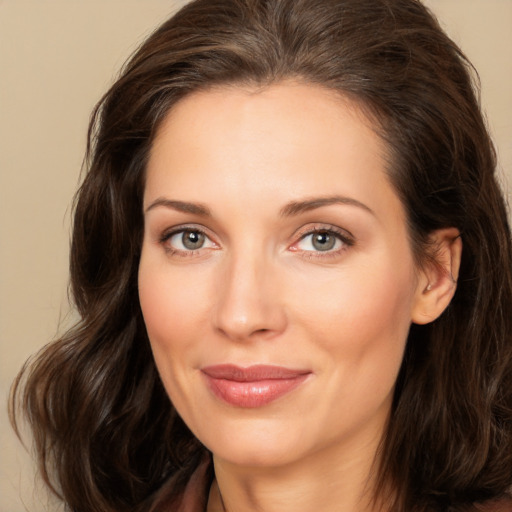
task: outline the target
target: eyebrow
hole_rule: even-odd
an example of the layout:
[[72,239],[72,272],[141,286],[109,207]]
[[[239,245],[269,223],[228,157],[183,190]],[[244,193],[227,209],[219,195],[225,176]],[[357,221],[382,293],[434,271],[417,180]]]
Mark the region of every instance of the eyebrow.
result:
[[323,207],[337,204],[353,206],[360,208],[375,216],[373,210],[363,203],[355,199],[348,197],[335,195],[337,196],[321,197],[308,199],[300,201],[293,201],[284,206],[280,211],[280,215],[284,217],[294,216],[306,212]]
[[187,202],[163,198],[159,198],[154,201],[146,208],[145,213],[157,207],[164,207],[168,208],[173,209],[180,212],[193,214],[201,216],[212,216],[209,208],[202,204],[198,203]]
[[[315,209],[336,204],[354,206],[362,209],[375,216],[373,210],[363,203],[353,198],[342,196],[331,196],[325,197],[312,198],[300,201],[293,201],[285,205],[280,211],[280,216],[285,217],[295,216]],[[203,204],[199,203],[187,202],[162,198],[158,198],[149,205],[145,211],[146,213],[157,207],[163,207],[173,209],[177,211],[207,217],[211,217],[211,212],[209,208]]]

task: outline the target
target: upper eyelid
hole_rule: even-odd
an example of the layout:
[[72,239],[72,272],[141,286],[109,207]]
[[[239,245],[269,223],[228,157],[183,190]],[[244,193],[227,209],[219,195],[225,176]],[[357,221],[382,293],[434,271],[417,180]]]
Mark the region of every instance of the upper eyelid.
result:
[[330,224],[314,223],[312,227],[305,226],[296,231],[296,236],[301,238],[306,236],[312,234],[325,231],[333,233],[339,236],[350,240],[355,241],[355,237],[351,232],[346,229],[335,226]]
[[188,231],[195,231],[199,232],[203,234],[209,238],[212,238],[209,230],[203,226],[198,225],[194,224],[182,224],[184,225],[179,225],[167,228],[161,231],[159,238],[163,239],[164,238],[168,238],[178,233]]

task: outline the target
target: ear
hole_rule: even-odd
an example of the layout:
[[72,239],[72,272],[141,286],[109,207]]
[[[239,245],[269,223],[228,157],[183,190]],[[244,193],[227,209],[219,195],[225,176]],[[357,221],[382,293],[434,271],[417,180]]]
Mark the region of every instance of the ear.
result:
[[419,273],[419,278],[413,305],[411,319],[414,324],[426,324],[432,322],[440,316],[449,304],[456,290],[462,251],[462,242],[459,231],[455,228],[445,228],[433,232],[430,237],[430,242],[433,249],[431,260],[426,263]]

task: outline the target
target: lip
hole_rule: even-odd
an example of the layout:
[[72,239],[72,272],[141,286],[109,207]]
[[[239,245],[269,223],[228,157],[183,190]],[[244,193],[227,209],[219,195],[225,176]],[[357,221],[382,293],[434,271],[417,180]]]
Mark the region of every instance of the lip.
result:
[[261,365],[256,365],[245,368],[230,364],[203,367],[201,371],[205,378],[210,389],[216,397],[233,406],[245,408],[255,408],[264,406],[291,392],[306,380],[312,372],[308,370],[294,369],[279,366]]

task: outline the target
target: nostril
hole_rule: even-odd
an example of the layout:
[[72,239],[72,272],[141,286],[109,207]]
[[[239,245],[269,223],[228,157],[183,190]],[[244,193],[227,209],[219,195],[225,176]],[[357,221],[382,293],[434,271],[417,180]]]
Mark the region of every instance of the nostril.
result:
[[[248,255],[245,250],[239,258],[231,257],[224,273],[219,273],[218,284],[216,291],[215,303],[211,311],[211,318],[214,329],[224,337],[234,340],[241,341],[259,338],[267,339],[283,331],[286,327],[286,316],[280,294],[275,288],[275,281],[265,259]],[[252,263],[249,256],[253,258]]]

